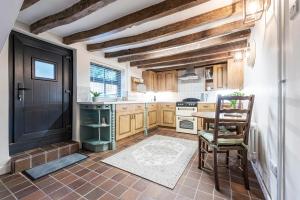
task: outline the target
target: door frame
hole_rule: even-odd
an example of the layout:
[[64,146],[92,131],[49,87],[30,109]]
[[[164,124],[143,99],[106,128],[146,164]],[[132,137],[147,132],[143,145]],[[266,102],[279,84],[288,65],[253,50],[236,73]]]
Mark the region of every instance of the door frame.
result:
[[[73,84],[74,76],[73,78],[74,69],[73,54],[73,50],[62,47],[30,36],[24,34],[16,31],[11,31],[9,38],[9,154],[11,155],[15,153],[15,148],[13,144],[14,138],[14,103],[15,99],[14,82],[14,56],[15,52],[14,49],[15,45],[14,42],[16,37],[19,40],[24,44],[31,47],[36,48],[43,50],[60,55],[64,58],[62,62],[64,67],[65,61],[69,62],[69,74],[63,73],[63,83],[64,85],[64,80],[69,79],[69,86],[71,94],[69,99],[70,115],[70,122],[73,129],[73,103],[74,93]],[[72,138],[72,134],[73,130],[71,128],[71,134],[70,139]],[[63,99],[64,102],[64,96]]]

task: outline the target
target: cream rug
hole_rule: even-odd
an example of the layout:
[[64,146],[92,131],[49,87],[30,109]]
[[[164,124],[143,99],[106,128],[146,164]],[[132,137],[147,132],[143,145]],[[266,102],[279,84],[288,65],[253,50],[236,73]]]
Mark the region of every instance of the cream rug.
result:
[[162,185],[167,187],[173,189],[191,159],[197,148],[197,142],[189,140],[170,137],[158,135],[155,135],[136,144],[114,155],[103,160],[103,162],[111,165],[134,174]]

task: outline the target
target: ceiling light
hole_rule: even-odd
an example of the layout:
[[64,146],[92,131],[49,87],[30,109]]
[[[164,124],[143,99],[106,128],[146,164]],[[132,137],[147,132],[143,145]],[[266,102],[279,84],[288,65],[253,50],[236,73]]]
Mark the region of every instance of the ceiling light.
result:
[[236,53],[235,51],[233,58],[234,56],[234,61],[237,62],[239,62],[243,60],[244,58],[244,53],[241,51],[237,51]]
[[244,23],[249,23],[254,22],[261,19],[262,16],[264,11],[265,11],[266,3],[270,3],[269,2],[268,0],[243,0],[244,12]]

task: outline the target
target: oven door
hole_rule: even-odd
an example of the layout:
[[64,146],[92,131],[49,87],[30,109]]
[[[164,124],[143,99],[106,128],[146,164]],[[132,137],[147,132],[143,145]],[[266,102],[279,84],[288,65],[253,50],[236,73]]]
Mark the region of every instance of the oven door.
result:
[[176,116],[176,131],[178,132],[194,134],[197,134],[197,118],[195,117]]

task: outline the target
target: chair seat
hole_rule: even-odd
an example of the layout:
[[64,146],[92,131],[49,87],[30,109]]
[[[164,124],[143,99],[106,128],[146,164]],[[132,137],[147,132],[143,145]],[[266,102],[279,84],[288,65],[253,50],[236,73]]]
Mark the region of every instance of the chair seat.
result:
[[[220,132],[225,132],[223,133],[232,132],[232,130],[236,130],[236,127],[234,126],[224,127],[226,126],[220,126],[219,129]],[[209,127],[209,129],[214,129],[215,125],[214,124],[210,124]]]
[[[217,145],[220,146],[232,146],[243,145],[243,138],[218,138]],[[198,135],[207,141],[207,142],[212,143],[213,141],[213,131],[199,131]],[[222,136],[222,134],[223,133],[219,133],[219,136]],[[223,135],[227,135],[228,134],[223,134]]]

